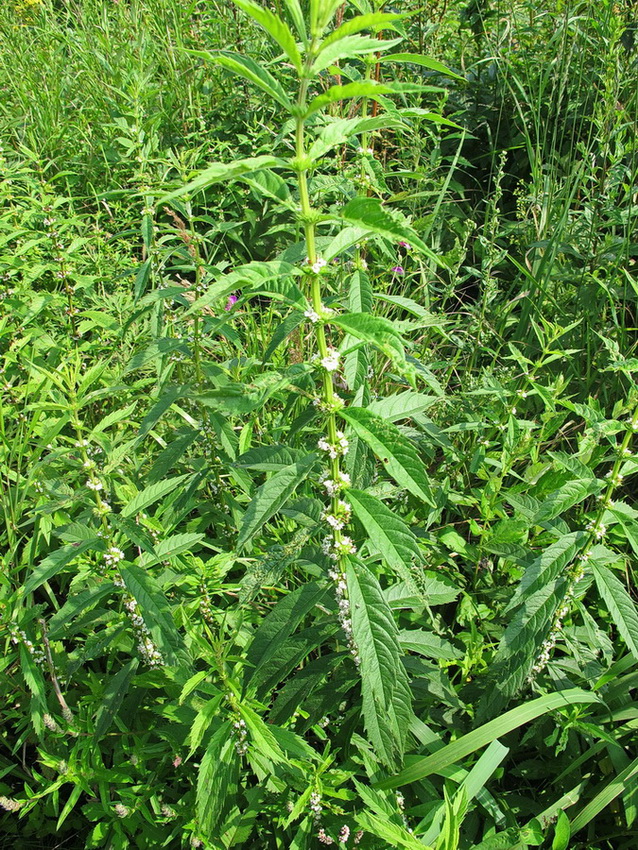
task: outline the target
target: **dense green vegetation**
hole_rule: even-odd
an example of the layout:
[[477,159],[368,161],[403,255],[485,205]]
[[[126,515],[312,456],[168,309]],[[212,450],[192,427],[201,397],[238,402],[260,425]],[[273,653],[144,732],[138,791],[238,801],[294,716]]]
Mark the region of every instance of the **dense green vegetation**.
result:
[[0,848],[292,848],[343,847],[454,850],[635,850],[638,807],[638,613],[634,602],[638,511],[633,503],[637,458],[638,134],[636,9],[604,0],[437,0],[424,4],[368,0],[5,0],[0,7],[0,438],[2,495],[0,517]]

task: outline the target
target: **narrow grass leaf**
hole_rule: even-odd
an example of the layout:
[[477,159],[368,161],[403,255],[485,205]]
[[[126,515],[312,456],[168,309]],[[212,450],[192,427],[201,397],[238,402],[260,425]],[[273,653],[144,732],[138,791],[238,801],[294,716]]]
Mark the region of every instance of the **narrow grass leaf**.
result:
[[457,762],[499,738],[542,715],[554,710],[578,704],[587,704],[600,702],[599,698],[593,693],[574,688],[540,697],[517,707],[503,714],[426,757],[415,759],[411,765],[394,777],[374,784],[381,789],[392,788],[418,781]]

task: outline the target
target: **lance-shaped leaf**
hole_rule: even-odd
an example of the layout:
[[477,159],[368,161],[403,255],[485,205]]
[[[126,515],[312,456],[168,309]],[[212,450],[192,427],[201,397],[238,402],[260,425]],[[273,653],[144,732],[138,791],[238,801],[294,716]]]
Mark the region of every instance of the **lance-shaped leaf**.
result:
[[327,91],[313,99],[308,105],[306,115],[308,116],[322,109],[331,104],[342,100],[363,97],[377,100],[385,95],[395,93],[395,88],[391,85],[371,80],[351,83],[342,86],[338,85],[330,87]]
[[120,572],[126,588],[138,604],[139,610],[146,626],[149,630],[153,641],[167,664],[189,663],[188,655],[180,635],[174,623],[169,603],[155,579],[137,566],[132,564],[125,564],[120,567]]
[[270,155],[260,155],[239,160],[229,163],[214,163],[203,171],[196,177],[183,186],[159,199],[158,203],[162,204],[182,195],[195,193],[219,182],[229,182],[251,172],[274,167],[287,165],[284,161]]
[[363,718],[371,742],[381,761],[389,767],[395,766],[402,758],[408,726],[412,716],[411,697],[407,674],[402,662],[402,652],[399,644],[397,628],[391,610],[384,598],[376,578],[360,563],[355,564],[349,560],[346,571],[353,635],[360,661]]
[[243,548],[269,519],[282,508],[308,474],[319,457],[315,454],[311,454],[301,460],[282,469],[271,477],[257,490],[244,515],[237,542],[238,549]]
[[389,357],[392,361],[405,360],[404,341],[390,320],[364,312],[359,313],[349,313],[337,315],[331,319],[331,323],[340,327],[350,335],[365,342],[373,344]]
[[230,721],[226,721],[219,728],[210,740],[198,772],[196,804],[198,821],[207,839],[212,840],[216,837],[216,829],[221,818],[236,796],[239,772],[239,757],[236,750]]
[[138,658],[133,658],[108,681],[103,699],[97,712],[94,735],[96,740],[103,737],[110,727],[129,689],[131,681],[139,665]]
[[407,125],[395,116],[386,113],[377,117],[363,118],[334,118],[326,116],[327,123],[312,144],[307,155],[314,160],[318,159],[335,146],[345,143],[354,136],[364,132],[370,132],[377,129],[397,128],[402,127],[407,129]]
[[287,9],[291,19],[304,45],[307,43],[307,34],[303,11],[300,4],[299,0],[284,0],[284,3]]
[[98,537],[95,537],[64,546],[50,554],[36,567],[23,586],[23,594],[29,594],[58,573],[84,551],[90,548],[101,548],[103,544]]
[[395,242],[404,241],[408,242],[419,251],[442,267],[448,268],[443,259],[438,257],[420,238],[408,223],[399,219],[396,213],[392,214],[384,208],[378,199],[365,197],[355,197],[342,209],[342,217],[344,221],[351,225],[362,227],[371,233],[375,233]]
[[590,562],[595,578],[598,590],[608,609],[613,620],[628,648],[634,657],[638,660],[638,615],[634,602],[621,582],[612,571],[592,557]]
[[379,58],[379,62],[389,62],[396,63],[415,64],[453,78],[462,82],[466,82],[465,78],[452,71],[444,65],[436,60],[419,54],[403,53],[384,55]]
[[252,0],[232,0],[235,4],[251,17],[276,41],[298,72],[302,73],[302,59],[294,37],[288,25],[270,10],[259,5]]
[[354,16],[345,22],[339,27],[327,36],[322,43],[322,49],[335,42],[338,42],[346,36],[366,30],[376,31],[388,27],[386,26],[406,16],[396,13],[382,13],[378,12],[359,15]]
[[348,35],[337,41],[323,46],[311,68],[312,75],[316,75],[321,71],[342,59],[387,50],[401,42],[402,38],[384,41],[369,36],[353,35]]
[[399,485],[431,506],[435,505],[428,479],[424,470],[424,466],[416,450],[408,438],[404,436],[396,426],[365,408],[350,407],[342,410],[340,414],[352,428],[356,435],[366,443],[382,462],[387,471]]
[[348,490],[348,499],[355,514],[362,524],[374,548],[379,552],[386,563],[406,581],[413,582],[412,567],[414,562],[419,563],[422,559],[416,536],[400,517],[387,507],[384,503],[367,493],[356,490]]

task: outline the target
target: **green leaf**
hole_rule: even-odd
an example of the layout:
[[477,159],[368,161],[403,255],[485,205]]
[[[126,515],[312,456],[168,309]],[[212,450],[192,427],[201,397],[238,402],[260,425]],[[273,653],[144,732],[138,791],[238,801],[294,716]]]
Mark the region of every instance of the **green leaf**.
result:
[[403,650],[417,653],[426,657],[447,660],[452,660],[463,657],[463,653],[452,645],[452,644],[433,633],[418,629],[409,629],[407,630],[402,630],[399,635],[399,641]]
[[388,848],[406,848],[406,850],[432,850],[431,846],[421,843],[404,827],[394,823],[386,818],[382,818],[365,810],[356,814],[357,823],[366,831],[383,840]]
[[246,654],[247,663],[245,677],[246,687],[262,665],[266,665],[275,654],[279,646],[292,634],[308,613],[323,601],[327,594],[326,588],[315,581],[304,585],[289,593],[280,600],[261,623],[255,634]]
[[128,564],[120,566],[120,573],[127,589],[138,604],[140,613],[149,631],[154,642],[167,664],[188,663],[188,657],[180,635],[174,623],[170,606],[156,581],[140,568],[132,564]]
[[131,516],[137,514],[169,493],[173,492],[180,483],[192,476],[189,472],[148,486],[138,493],[121,511],[121,515],[125,517]]
[[251,0],[233,0],[233,2],[254,19],[279,45],[300,75],[302,71],[302,59],[294,37],[288,25],[270,10],[259,5]]
[[408,724],[412,715],[411,696],[407,675],[402,662],[402,654],[398,639],[398,632],[391,610],[384,598],[376,578],[360,563],[356,566],[349,558],[346,571],[353,635],[360,662],[363,719],[371,742],[377,755],[384,764],[394,768],[403,755]]
[[216,829],[225,811],[236,797],[239,773],[239,757],[235,748],[235,742],[230,721],[225,721],[211,738],[198,771],[196,803],[198,821],[207,840],[214,840],[216,836]]
[[285,5],[301,39],[305,43],[307,40],[307,33],[302,9],[298,0],[284,0]]
[[401,42],[401,38],[390,40],[380,40],[374,37],[353,34],[344,36],[337,41],[323,44],[311,69],[311,74],[315,76],[333,64],[344,58],[349,58],[390,49]]
[[402,519],[391,510],[382,502],[365,492],[352,489],[348,491],[347,497],[352,506],[354,513],[362,524],[372,544],[390,568],[394,570],[409,583],[414,583],[412,572],[414,565],[422,562],[422,555],[415,535]]
[[59,635],[68,632],[70,622],[79,614],[115,591],[115,585],[111,582],[105,582],[97,586],[83,591],[70,597],[65,603],[62,608],[55,613],[48,622],[48,635],[50,639],[54,639]]
[[386,27],[387,24],[390,24],[405,17],[405,15],[394,13],[384,13],[379,12],[366,14],[357,15],[346,21],[326,37],[322,43],[322,49],[335,42],[338,42],[346,36],[366,30],[377,31]]
[[536,526],[553,519],[588,497],[602,489],[603,484],[595,479],[588,480],[576,480],[568,482],[542,499],[542,505],[532,518],[532,524]]
[[630,764],[599,791],[594,797],[578,814],[571,822],[571,830],[572,836],[585,826],[615,799],[627,789],[630,780],[638,774],[638,759],[634,759]]
[[545,549],[539,557],[535,559],[531,565],[526,567],[522,578],[505,610],[506,613],[516,608],[536,592],[553,581],[565,572],[565,568],[572,562],[588,539],[586,532],[578,531],[564,535]]
[[563,810],[559,811],[554,830],[554,837],[551,850],[568,850],[569,844],[571,837],[571,828],[569,819]]
[[547,695],[530,701],[515,708],[492,720],[428,756],[415,759],[411,765],[392,778],[375,783],[375,787],[383,789],[393,788],[418,781],[447,767],[458,762],[497,739],[548,712],[576,704],[589,704],[601,701],[594,693],[575,688]]
[[242,468],[254,469],[260,471],[277,471],[298,462],[304,455],[302,450],[288,447],[288,446],[278,444],[269,446],[260,446],[249,450],[237,458],[236,465]]
[[333,103],[348,99],[362,97],[378,100],[384,95],[395,93],[395,89],[391,85],[369,80],[369,81],[349,83],[345,85],[336,85],[331,87],[324,93],[314,98],[307,107],[306,117],[307,117]]
[[592,557],[589,562],[594,573],[597,588],[607,607],[615,625],[632,655],[638,660],[638,615],[634,602],[623,585],[613,572]]
[[408,390],[399,393],[374,400],[369,404],[368,409],[385,420],[393,422],[412,417],[421,413],[440,400],[438,397]]
[[94,735],[96,740],[104,736],[110,727],[129,689],[131,681],[139,665],[138,658],[133,658],[109,680],[101,703],[97,711]]
[[420,238],[406,220],[401,220],[396,212],[391,213],[388,209],[384,208],[378,199],[365,197],[355,197],[344,207],[341,213],[342,219],[349,224],[357,226],[395,242],[406,241],[441,267],[447,268],[445,261],[437,256]]
[[314,141],[308,151],[308,156],[313,160],[317,160],[334,147],[346,142],[354,136],[364,132],[369,132],[380,129],[407,127],[398,117],[385,114],[372,118],[335,118],[331,116],[325,115],[326,124]]
[[429,482],[425,473],[423,463],[408,438],[403,435],[395,425],[388,422],[367,409],[351,407],[343,410],[339,413],[352,428],[357,436],[366,443],[381,461],[389,474],[395,479],[398,484],[431,506],[435,505]]
[[419,577],[419,584],[420,596],[415,596],[412,587],[403,581],[385,588],[384,595],[391,607],[398,609],[402,608],[423,607],[425,600],[429,606],[448,604],[455,600],[461,591],[448,577],[436,572],[424,570]]
[[219,708],[223,698],[223,694],[221,693],[205,702],[198,712],[192,724],[188,734],[189,753],[188,758],[192,756],[199,747],[206,733],[214,721],[219,715]]
[[246,546],[263,525],[276,513],[280,510],[307,476],[318,459],[316,453],[307,456],[302,460],[281,469],[270,478],[257,490],[246,511],[242,520],[237,543],[238,551]]
[[[272,74],[248,56],[240,54],[227,52],[222,52],[214,55],[209,54],[207,58],[213,59],[216,63],[255,84],[281,105],[288,112],[292,112],[293,106],[281,85]],[[270,167],[282,162],[273,157],[266,157],[273,161],[263,167]],[[188,51],[190,52],[202,55],[200,51]]]
[[100,548],[103,544],[97,536],[82,541],[64,546],[52,553],[39,564],[25,582],[22,591],[24,595],[30,594],[62,570],[86,550],[92,548]]
[[330,319],[331,323],[341,328],[352,336],[365,342],[374,344],[393,361],[405,361],[405,352],[403,340],[391,321],[365,312],[351,313],[339,314]]
[[465,78],[457,74],[438,61],[419,54],[403,53],[397,53],[379,57],[379,62],[385,62],[415,64],[429,69],[453,78],[462,82],[466,82]]
[[144,553],[139,557],[138,562],[139,566],[147,567],[161,561],[169,559],[185,552],[190,551],[205,538],[205,535],[200,533],[184,533],[171,536],[161,541],[155,545],[153,553]]
[[193,194],[219,182],[227,182],[235,180],[248,173],[260,170],[285,165],[283,161],[271,155],[262,155],[238,160],[228,163],[214,163],[189,182],[181,187],[159,199],[157,204],[164,204],[184,194]]

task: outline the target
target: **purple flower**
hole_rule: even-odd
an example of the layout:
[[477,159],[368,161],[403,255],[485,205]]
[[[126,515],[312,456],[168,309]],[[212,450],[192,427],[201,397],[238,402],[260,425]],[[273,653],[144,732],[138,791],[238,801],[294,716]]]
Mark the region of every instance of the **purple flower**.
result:
[[399,275],[403,275],[404,273],[404,269],[401,265],[397,265],[390,270],[395,274]]
[[409,242],[405,241],[399,241],[399,246],[403,248],[407,251],[410,251],[412,246],[411,246]]
[[235,304],[238,300],[238,296],[231,294],[228,298],[227,302],[225,306],[225,311],[230,311]]

